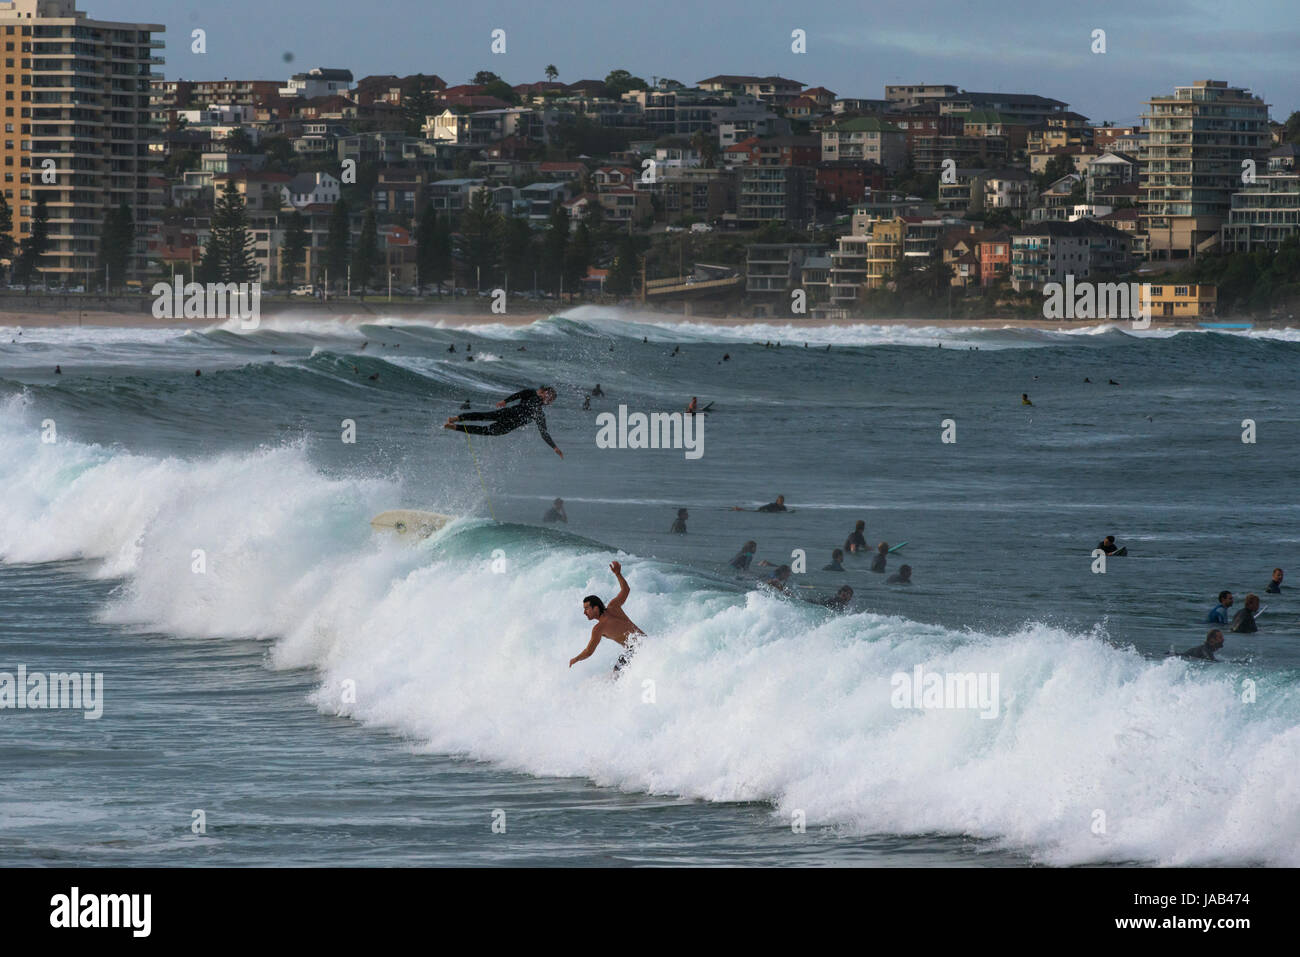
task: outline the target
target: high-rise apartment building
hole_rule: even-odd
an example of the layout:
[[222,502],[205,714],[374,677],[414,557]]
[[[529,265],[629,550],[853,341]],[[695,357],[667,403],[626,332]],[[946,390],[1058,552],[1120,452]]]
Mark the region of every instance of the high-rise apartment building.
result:
[[1176,88],[1172,96],[1157,96],[1148,101],[1149,111],[1143,115],[1146,126],[1145,144],[1139,158],[1140,217],[1148,236],[1149,258],[1156,260],[1190,259],[1218,245],[1221,228],[1231,207],[1232,194],[1242,187],[1244,162],[1249,159],[1264,167],[1270,144],[1268,105],[1245,89],[1229,87],[1225,81],[1207,80]]
[[150,122],[150,67],[164,61],[160,55],[162,25],[92,20],[76,8],[74,0],[12,0],[0,3],[0,43],[4,44],[0,91],[4,130],[0,159],[5,195],[13,211],[14,237],[19,242],[28,234],[37,195],[46,194],[50,245],[38,268],[49,283],[76,283],[94,272],[105,213],[124,203],[131,208],[137,227],[136,249],[130,266],[135,272],[144,269],[150,231],[157,223],[162,193],[149,190],[149,139],[156,134]]

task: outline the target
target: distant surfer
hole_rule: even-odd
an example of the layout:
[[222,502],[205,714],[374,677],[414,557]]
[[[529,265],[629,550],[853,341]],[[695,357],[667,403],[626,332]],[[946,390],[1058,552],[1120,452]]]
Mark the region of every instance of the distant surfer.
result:
[[1222,631],[1213,628],[1208,633],[1203,644],[1181,653],[1179,657],[1190,659],[1201,659],[1211,661],[1218,661],[1213,652],[1220,650],[1224,644],[1224,637]]
[[686,409],[686,414],[695,414],[698,410],[698,398],[693,396],[690,401]]
[[[471,412],[449,417],[443,428],[461,431],[471,435],[492,436],[507,434],[532,422],[536,423],[541,437],[561,458],[564,454],[555,444],[548,432],[543,407],[554,402],[557,396],[556,389],[544,385],[535,390],[528,389],[522,390],[497,403],[497,412]],[[492,422],[487,426],[469,426],[460,424],[467,420]],[[519,404],[507,407],[512,401]]]
[[912,584],[911,577],[912,570],[910,565],[905,564],[900,567],[898,572],[886,579],[886,584],[901,584],[908,585]]
[[844,545],[844,549],[850,553],[865,552],[867,549],[867,543],[865,537],[865,520],[858,520],[855,525],[854,531],[848,536]]
[[621,573],[621,564],[614,560],[609,566],[620,586],[620,592],[606,605],[597,595],[588,595],[583,600],[583,611],[586,618],[595,622],[592,628],[590,641],[583,651],[569,662],[570,667],[592,655],[603,637],[615,641],[626,649],[618,658],[613,670],[615,677],[628,664],[638,638],[644,637],[644,632],[626,616],[622,608],[630,593],[630,587]]
[[602,389],[600,384],[596,383],[591,393],[591,397],[597,397],[602,398],[606,396]]
[[1022,393],[1021,402],[1022,406],[1032,406],[1033,404],[1028,397],[1027,393]]
[[[772,512],[784,512],[789,511],[784,504],[784,495],[778,495],[775,501],[756,508],[754,511],[771,513]],[[743,507],[733,506],[731,510],[736,511],[743,511],[748,510]]]
[[1114,555],[1122,551],[1126,552],[1126,549],[1121,550],[1116,543],[1114,535],[1107,535],[1096,547],[1097,550],[1101,550],[1106,556]]
[[556,498],[553,502],[552,507],[547,510],[543,517],[543,521],[548,523],[559,522],[567,524],[567,515],[564,503],[561,498]]
[[847,609],[848,604],[853,600],[854,591],[850,586],[844,585],[834,595],[814,602],[833,611],[841,612]]
[[762,581],[761,584],[778,592],[785,594],[792,571],[790,565],[782,565],[777,567],[771,578]]
[[1252,593],[1247,595],[1244,601],[1244,606],[1233,618],[1230,630],[1237,633],[1254,633],[1258,631],[1256,618],[1260,610],[1260,602],[1258,596]]
[[878,544],[877,553],[873,556],[870,571],[874,573],[879,573],[883,574],[886,570],[886,564],[889,547],[888,543],[883,541]]
[[677,513],[677,516],[670,529],[670,533],[675,534],[687,534],[687,530],[686,521],[689,516],[687,508],[680,508]]
[[729,563],[730,566],[740,571],[748,571],[756,552],[756,542],[752,541],[747,541]]
[[1265,590],[1268,594],[1280,594],[1284,573],[1282,568],[1274,568],[1272,572],[1272,577]]
[[1228,624],[1229,620],[1228,612],[1234,601],[1232,593],[1226,589],[1218,594],[1218,604],[1210,610],[1205,620],[1206,623]]
[[830,563],[823,567],[822,571],[833,572],[845,572],[842,562],[844,553],[842,549],[837,548],[832,551],[832,559]]

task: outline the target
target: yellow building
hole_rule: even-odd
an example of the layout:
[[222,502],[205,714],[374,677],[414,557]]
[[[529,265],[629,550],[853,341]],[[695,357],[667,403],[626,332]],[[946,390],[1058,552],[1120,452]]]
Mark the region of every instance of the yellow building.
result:
[[4,69],[0,76],[0,96],[3,100],[3,189],[13,213],[13,237],[19,242],[28,235],[37,195],[46,194],[50,247],[38,267],[48,282],[73,284],[94,272],[106,212],[126,203],[137,225],[136,250],[129,268],[143,270],[148,246],[147,233],[159,217],[161,193],[150,188],[148,144],[155,132],[150,120],[150,66],[164,62],[157,54],[164,25],[92,20],[76,8],[74,0],[11,0],[0,3],[0,40],[4,45]]
[[1198,284],[1177,285],[1163,284],[1151,284],[1149,291],[1151,306],[1151,318],[1156,319],[1195,319],[1211,317],[1215,315],[1217,301],[1217,289],[1216,285]]

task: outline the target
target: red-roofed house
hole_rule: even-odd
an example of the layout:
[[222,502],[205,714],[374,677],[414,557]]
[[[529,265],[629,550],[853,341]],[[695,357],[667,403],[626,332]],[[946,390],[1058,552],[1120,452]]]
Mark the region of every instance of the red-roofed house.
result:
[[564,162],[560,161],[540,162],[538,169],[539,177],[555,182],[578,180],[588,172],[588,168],[584,163],[577,161]]

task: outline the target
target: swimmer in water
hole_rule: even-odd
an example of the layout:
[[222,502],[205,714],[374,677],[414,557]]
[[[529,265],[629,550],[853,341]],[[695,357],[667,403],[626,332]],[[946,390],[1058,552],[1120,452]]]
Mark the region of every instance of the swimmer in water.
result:
[[670,533],[675,534],[687,534],[687,530],[686,521],[689,516],[687,508],[680,508],[677,513],[677,517],[670,529]]
[[588,595],[583,600],[583,611],[586,618],[594,622],[589,642],[582,652],[570,660],[569,667],[591,656],[603,637],[616,642],[624,647],[624,653],[620,655],[614,669],[616,677],[629,662],[637,640],[646,634],[623,612],[623,606],[630,593],[630,587],[621,573],[621,564],[615,560],[609,566],[620,586],[620,592],[606,605],[597,595]]
[[854,531],[850,533],[844,545],[844,549],[851,553],[865,552],[867,549],[867,543],[864,536],[865,530],[865,520],[858,520],[855,525]]
[[1207,634],[1205,642],[1200,645],[1181,653],[1179,657],[1190,659],[1199,659],[1211,661],[1218,661],[1213,652],[1220,650],[1224,644],[1224,635],[1219,629],[1212,629]]
[[1205,620],[1206,623],[1228,624],[1228,611],[1234,600],[1232,593],[1225,589],[1218,594],[1218,604],[1210,610]]
[[1030,400],[1026,393],[1022,393],[1021,402],[1022,406],[1032,406],[1033,404]]
[[845,585],[840,588],[834,596],[815,601],[814,603],[825,607],[833,611],[841,612],[847,609],[848,604],[852,601],[854,593],[853,589],[849,586]]
[[552,507],[544,514],[543,521],[548,523],[557,522],[561,522],[567,524],[567,515],[564,502],[561,498],[556,498],[553,502]]
[[1247,595],[1244,601],[1244,606],[1233,618],[1230,630],[1237,633],[1254,633],[1258,631],[1256,616],[1259,612],[1260,604],[1258,597],[1252,593]]
[[876,573],[884,573],[886,570],[886,563],[889,547],[887,542],[879,542],[877,549],[877,553],[873,556],[870,571]]
[[837,548],[833,550],[831,563],[823,567],[822,571],[833,572],[844,572],[845,570],[842,564],[842,560],[844,554],[842,550]]
[[1279,568],[1274,568],[1272,572],[1272,577],[1265,590],[1267,594],[1280,594],[1284,575],[1283,569]]
[[748,571],[754,557],[756,550],[756,542],[752,541],[747,541],[729,563],[730,566],[740,571]]
[[887,584],[912,584],[911,577],[912,570],[910,565],[905,564],[900,567],[898,572],[890,576],[886,581]]
[[785,593],[788,587],[789,579],[793,569],[788,565],[780,565],[775,571],[770,579],[763,580],[760,584],[780,593]]

